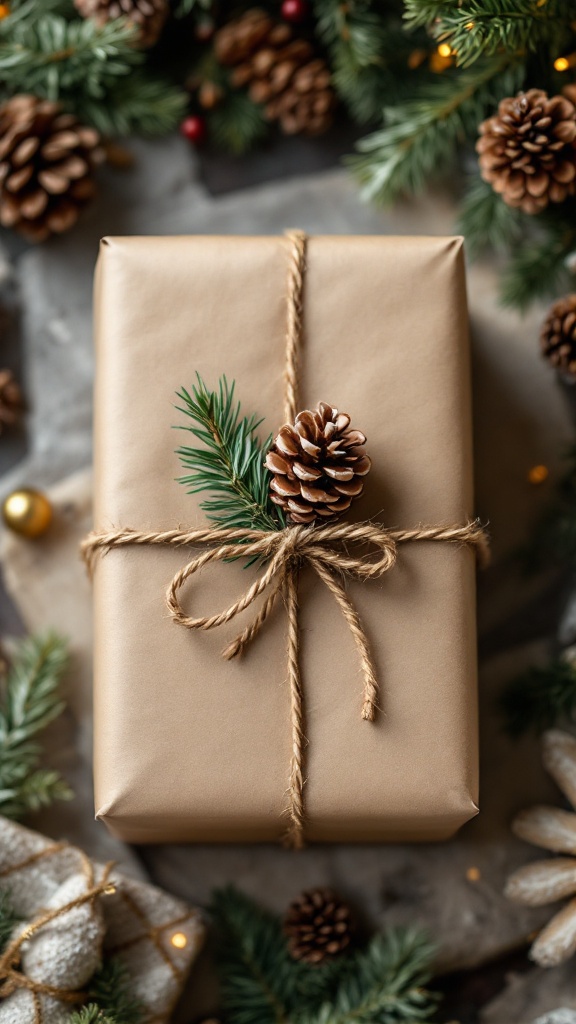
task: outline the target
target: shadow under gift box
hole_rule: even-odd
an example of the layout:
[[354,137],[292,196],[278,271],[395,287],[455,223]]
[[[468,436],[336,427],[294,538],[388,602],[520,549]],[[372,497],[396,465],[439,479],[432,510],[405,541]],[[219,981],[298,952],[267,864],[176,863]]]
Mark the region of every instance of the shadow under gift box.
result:
[[[249,620],[253,607],[225,628],[191,632],[171,621],[163,596],[172,577],[191,557],[190,549],[119,547],[98,559],[95,572],[95,781],[97,814],[115,834],[131,842],[276,840],[284,834],[291,745],[290,699],[286,677],[286,613],[281,601],[242,659],[223,661],[222,648]],[[305,836],[311,842],[445,839],[477,812],[477,727],[474,551],[445,542],[402,544],[396,566],[377,581],[346,583],[371,642],[380,684],[380,709],[373,723],[361,719],[362,681],[354,639],[331,593],[311,570],[302,571],[299,584],[302,676],[305,706]],[[181,471],[174,449],[180,441],[175,391],[194,384],[197,370],[211,388],[222,374],[235,381],[243,413],[263,415],[262,438],[282,424],[288,242],[278,237],[104,238],[98,263],[96,289],[95,528],[169,529],[207,525],[200,501],[175,480]],[[468,322],[461,238],[330,237],[309,239],[304,297],[304,333],[300,375],[300,408],[325,401],[352,415],[352,425],[364,431],[373,465],[362,499],[352,505],[349,521],[372,519],[391,527],[464,524],[473,514]],[[181,598],[190,615],[208,615],[228,607],[251,583],[259,569],[236,563],[211,563],[187,583]]]

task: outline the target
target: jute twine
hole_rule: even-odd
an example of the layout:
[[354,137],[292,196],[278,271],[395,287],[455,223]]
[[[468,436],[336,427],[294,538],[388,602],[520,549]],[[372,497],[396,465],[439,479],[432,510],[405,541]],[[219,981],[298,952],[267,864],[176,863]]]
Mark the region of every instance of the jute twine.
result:
[[[33,1002],[34,1024],[42,1024],[41,996],[47,996],[63,1002],[74,1004],[85,1002],[87,996],[85,992],[53,986],[29,978],[21,969],[22,947],[51,922],[88,903],[92,903],[101,895],[114,891],[114,887],[110,881],[109,876],[113,866],[112,861],[106,865],[100,883],[95,882],[93,865],[87,856],[80,851],[75,851],[80,854],[82,867],[86,880],[86,891],[60,907],[41,912],[33,922],[24,926],[20,932],[8,944],[0,957],[0,1001],[21,988],[30,992]],[[4,872],[0,872],[0,877],[13,871],[22,869],[67,847],[65,842],[49,846]]]
[[[291,706],[291,726],[292,744],[288,793],[286,844],[296,849],[304,845],[305,814],[304,805],[304,700],[299,656],[298,585],[300,569],[310,566],[333,595],[349,627],[359,655],[363,678],[362,719],[373,722],[378,704],[378,680],[366,633],[345,586],[345,579],[366,581],[380,578],[395,565],[400,543],[441,541],[472,547],[483,564],[488,560],[488,537],[477,519],[462,525],[428,527],[423,525],[409,530],[389,529],[371,522],[343,523],[326,526],[292,525],[277,531],[211,527],[190,530],[142,531],[127,528],[89,533],[80,548],[91,575],[98,555],[114,548],[137,545],[200,546],[206,549],[176,573],[165,594],[172,620],[190,630],[212,630],[232,621],[265,593],[265,599],[246,628],[226,646],[222,655],[228,660],[240,655],[261,629],[281,594],[284,600],[288,619],[287,640],[287,661]],[[212,616],[193,617],[185,614],[178,595],[187,580],[211,562],[237,558],[240,544],[243,557],[256,557],[265,563],[262,572],[241,597],[225,610]],[[303,302],[307,236],[299,230],[286,233],[289,246],[284,414],[286,422],[293,422],[298,410],[298,366],[303,337]],[[360,549],[357,555],[349,554],[351,546]]]

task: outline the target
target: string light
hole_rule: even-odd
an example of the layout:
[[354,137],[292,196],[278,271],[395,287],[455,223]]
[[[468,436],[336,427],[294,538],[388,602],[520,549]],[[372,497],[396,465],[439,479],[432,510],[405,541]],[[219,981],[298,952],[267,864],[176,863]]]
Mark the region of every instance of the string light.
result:
[[478,867],[474,866],[468,868],[466,872],[466,876],[467,880],[471,882],[475,882],[479,881],[481,877],[481,873]]
[[447,43],[440,43],[437,48],[437,51],[440,56],[444,58],[451,56],[452,51],[451,46]]
[[528,480],[530,484],[537,485],[545,482],[549,475],[548,467],[542,464],[532,466],[528,472]]
[[112,895],[116,893],[116,885],[113,883],[109,883],[104,890],[104,894],[107,895]]
[[6,18],[11,13],[9,4],[5,3],[0,3],[0,19]]
[[566,57],[562,56],[557,58],[554,62],[554,69],[559,72],[563,72],[569,69],[570,65],[570,61]]
[[471,21],[467,23],[464,26],[467,31],[471,31],[475,26],[475,21]]
[[175,932],[171,937],[170,941],[173,947],[177,949],[184,949],[188,943],[188,939],[186,935],[182,932]]

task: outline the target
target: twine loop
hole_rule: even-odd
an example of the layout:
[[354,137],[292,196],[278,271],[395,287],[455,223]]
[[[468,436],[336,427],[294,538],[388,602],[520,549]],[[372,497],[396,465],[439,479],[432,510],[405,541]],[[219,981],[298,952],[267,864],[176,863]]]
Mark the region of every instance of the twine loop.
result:
[[[264,598],[249,624],[222,650],[227,661],[241,655],[263,626],[281,594],[284,600],[287,616],[287,661],[291,708],[291,757],[288,793],[288,845],[298,849],[304,845],[304,703],[299,656],[298,584],[301,567],[310,567],[333,595],[349,627],[359,655],[363,680],[362,719],[373,722],[378,705],[378,680],[366,632],[346,588],[346,580],[366,581],[379,579],[396,564],[399,544],[410,542],[445,542],[474,548],[480,563],[486,563],[490,554],[486,533],[477,519],[462,524],[443,526],[418,526],[408,530],[390,529],[372,522],[325,525],[292,525],[280,530],[209,527],[190,530],[140,531],[125,529],[90,533],[80,547],[90,574],[98,555],[112,548],[137,545],[200,546],[204,549],[176,572],[166,592],[166,602],[173,621],[189,630],[207,630],[221,627],[249,608],[263,594]],[[210,563],[241,558],[252,558],[264,565],[258,577],[236,601],[221,612],[208,616],[189,616],[181,605],[180,594],[187,580]],[[292,422],[298,411],[298,361],[303,339],[303,299],[308,237],[301,231],[288,232],[287,326],[285,343],[284,402],[285,421]]]

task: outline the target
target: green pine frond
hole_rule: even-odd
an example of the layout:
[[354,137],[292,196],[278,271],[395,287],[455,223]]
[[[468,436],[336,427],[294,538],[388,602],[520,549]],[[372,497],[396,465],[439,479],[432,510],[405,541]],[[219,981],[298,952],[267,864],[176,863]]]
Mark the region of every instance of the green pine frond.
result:
[[438,1003],[438,998],[425,988],[431,976],[431,964],[434,948],[420,931],[413,929],[395,929],[373,939],[366,950],[358,953],[342,970],[339,984],[332,1000],[321,1007],[320,1011],[301,1018],[301,1024],[394,1024],[429,1020]]
[[28,92],[54,100],[73,97],[77,92],[86,97],[102,100],[108,89],[118,78],[128,75],[144,58],[143,52],[134,46],[136,31],[125,19],[114,19],[99,27],[93,19],[76,18],[70,21],[59,13],[42,11],[42,5],[36,4],[37,12],[13,20],[11,16],[0,21],[0,77],[3,89],[11,93]]
[[515,54],[534,52],[543,47],[548,47],[557,54],[562,52],[562,46],[570,40],[569,22],[576,16],[576,3],[572,0],[550,0],[540,5],[532,0],[424,0],[405,0],[405,17],[408,28],[427,26],[438,41],[447,42],[452,48],[458,65],[467,66],[484,57],[504,52]]
[[118,1020],[104,1011],[96,1003],[90,1003],[75,1011],[69,1016],[69,1024],[121,1024]]
[[270,126],[265,118],[263,107],[253,102],[245,90],[229,89],[221,100],[208,114],[209,139],[219,148],[235,156],[244,155],[266,136]]
[[458,225],[459,232],[465,236],[467,253],[473,258],[486,248],[492,248],[500,252],[509,252],[525,235],[527,228],[527,217],[522,212],[507,205],[488,183],[478,177],[473,179],[463,200]]
[[0,685],[0,812],[9,817],[19,817],[56,799],[67,799],[71,791],[56,772],[37,769],[41,751],[35,737],[64,710],[65,705],[60,695],[60,681],[67,662],[66,645],[57,635],[49,634],[29,637],[19,643],[6,678]]
[[468,141],[476,138],[479,123],[500,97],[515,92],[521,77],[519,70],[500,60],[494,60],[472,70],[460,73],[457,77],[447,73],[431,85],[416,98],[385,111],[385,127],[362,139],[357,145],[358,154],[349,161],[361,184],[364,199],[382,204],[390,203],[403,193],[416,194],[453,164],[458,148]]
[[0,956],[11,938],[13,932],[20,919],[15,913],[12,904],[10,896],[8,892],[0,889]]
[[295,1024],[299,1021],[302,1008],[318,1010],[329,997],[341,969],[343,961],[318,967],[311,967],[292,959],[289,955],[280,919],[231,886],[214,892],[210,909],[216,932],[216,954],[220,977],[223,1007],[231,1024]]
[[180,425],[178,429],[189,431],[201,446],[182,446],[177,449],[183,468],[192,471],[178,479],[191,494],[207,491],[213,495],[202,501],[201,506],[211,521],[221,526],[277,530],[284,525],[280,511],[271,501],[269,495],[270,475],[264,464],[265,454],[271,443],[271,436],[261,445],[256,432],[262,421],[253,416],[249,417],[241,416],[241,408],[234,396],[235,384],[229,385],[225,376],[220,378],[217,390],[210,391],[197,373],[197,383],[190,394],[184,387],[177,395],[183,405],[178,408],[195,426]]
[[569,260],[576,252],[576,205],[573,200],[562,204],[558,211],[551,210],[534,218],[534,237],[513,252],[501,282],[501,293],[504,304],[524,311],[536,300],[550,298],[573,290],[575,282],[574,270],[570,270]]
[[156,77],[137,69],[128,76],[117,81],[109,88],[105,103],[86,94],[78,94],[72,98],[66,97],[66,105],[74,111],[82,122],[92,125],[105,136],[125,136],[133,134],[143,136],[159,136],[167,134],[176,128],[184,115],[187,104],[187,96],[182,90],[163,79]]
[[567,658],[555,658],[545,667],[533,667],[507,684],[501,696],[500,704],[505,723],[506,730],[513,736],[519,736],[529,731],[540,733],[560,722],[574,721],[576,717],[576,665]]
[[[130,975],[125,965],[116,957],[104,961],[101,967],[93,977],[88,987],[88,1006],[83,1008],[92,1014],[78,1020],[74,1024],[108,1024],[109,1020],[113,1024],[141,1024],[144,1018],[144,1009],[133,993]],[[95,1011],[95,1007],[103,1017],[99,1017]]]

